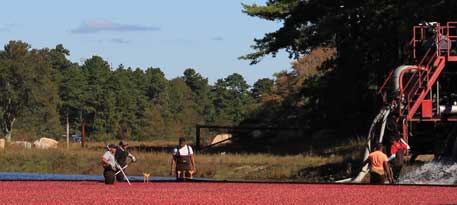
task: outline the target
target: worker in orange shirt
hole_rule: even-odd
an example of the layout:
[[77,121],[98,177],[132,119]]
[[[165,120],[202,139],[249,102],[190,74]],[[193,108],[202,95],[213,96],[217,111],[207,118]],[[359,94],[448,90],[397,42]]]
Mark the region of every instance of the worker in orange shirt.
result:
[[380,143],[375,146],[375,151],[369,154],[368,158],[364,163],[363,165],[369,163],[371,164],[370,177],[370,184],[384,184],[386,177],[390,183],[393,183],[393,179],[391,170],[389,166],[388,161],[387,155],[382,152],[383,145]]

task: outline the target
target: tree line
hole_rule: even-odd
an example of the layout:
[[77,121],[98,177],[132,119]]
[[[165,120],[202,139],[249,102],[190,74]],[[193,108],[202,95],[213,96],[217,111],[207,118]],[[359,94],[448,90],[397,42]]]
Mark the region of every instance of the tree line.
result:
[[[269,21],[282,23],[277,30],[269,32],[260,38],[254,40],[252,47],[255,51],[240,57],[254,64],[262,60],[266,56],[274,56],[281,51],[288,51],[290,58],[298,59],[291,71],[280,73],[276,79],[275,90],[257,114],[252,117],[259,123],[272,124],[293,124],[307,127],[312,130],[323,129],[339,130],[339,135],[352,136],[365,134],[372,119],[381,106],[377,93],[378,88],[392,69],[404,64],[415,64],[421,59],[412,59],[410,42],[412,38],[412,27],[420,23],[429,22],[437,22],[443,25],[457,19],[457,2],[449,0],[435,1],[413,0],[400,1],[384,0],[369,1],[347,0],[269,0],[262,4],[243,4],[243,12],[250,16]],[[315,64],[314,69],[308,70],[310,64]]]
[[456,19],[457,2],[448,0],[438,1],[409,0],[403,1],[381,0],[377,1],[293,0],[269,0],[263,5],[243,5],[243,12],[256,18],[283,23],[279,28],[253,41],[254,52],[239,58],[257,63],[264,57],[285,50],[295,60],[291,70],[277,73],[273,79],[260,79],[251,86],[237,73],[216,81],[212,86],[205,77],[192,69],[187,69],[182,76],[167,80],[160,68],[126,68],[121,65],[113,69],[102,57],[94,56],[79,65],[68,60],[69,51],[59,44],[53,49],[31,49],[29,44],[18,41],[9,42],[0,53],[0,127],[7,138],[15,130],[15,135],[60,136],[67,117],[74,131],[83,120],[91,139],[103,139],[111,137],[135,139],[144,139],[191,134],[195,124],[248,125],[306,128],[310,130],[327,129],[338,130],[340,135],[359,135],[365,133],[373,117],[380,107],[377,90],[392,69],[400,65],[418,63],[411,56],[409,43],[412,36],[412,26],[422,22],[436,21],[443,24]]
[[67,119],[73,132],[79,132],[81,123],[85,124],[86,134],[89,140],[106,140],[113,139],[146,140],[194,134],[195,124],[211,124],[234,125],[242,121],[257,107],[263,93],[269,91],[273,85],[272,79],[261,79],[252,86],[248,84],[242,75],[235,73],[216,81],[213,85],[209,84],[208,79],[192,68],[186,69],[182,76],[168,80],[160,68],[132,68],[121,65],[113,69],[101,56],[92,56],[80,65],[69,60],[70,51],[58,44],[55,48],[32,49],[30,45],[21,41],[10,41],[0,53],[0,118],[3,135],[9,140],[13,135],[15,139],[25,139],[43,136],[62,137]]

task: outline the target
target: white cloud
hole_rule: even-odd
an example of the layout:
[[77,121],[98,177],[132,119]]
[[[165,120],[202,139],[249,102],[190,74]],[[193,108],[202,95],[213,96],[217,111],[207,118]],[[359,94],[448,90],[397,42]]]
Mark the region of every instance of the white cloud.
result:
[[80,26],[75,29],[71,30],[72,33],[93,33],[105,31],[119,32],[150,31],[157,31],[161,29],[159,27],[147,26],[131,24],[122,24],[110,21],[111,20],[97,19],[95,20],[90,20],[82,22]]
[[121,38],[114,38],[110,40],[110,42],[120,44],[127,44],[131,43],[131,40],[129,40]]
[[218,36],[214,37],[212,37],[211,40],[216,41],[223,41],[224,39],[222,37]]

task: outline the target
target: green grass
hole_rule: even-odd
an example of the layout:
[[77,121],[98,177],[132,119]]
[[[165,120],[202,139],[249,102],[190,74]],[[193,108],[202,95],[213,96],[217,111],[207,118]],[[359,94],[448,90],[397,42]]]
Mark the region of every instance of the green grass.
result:
[[[339,156],[324,156],[302,155],[276,156],[267,154],[196,154],[197,174],[194,176],[207,178],[233,180],[278,180],[285,181],[289,180],[310,181],[308,180],[316,181],[318,176],[304,174],[302,170],[317,168],[326,164],[334,164],[343,163],[343,157]],[[101,175],[102,171],[101,160],[104,150],[89,148],[81,148],[75,144],[68,150],[61,148],[48,150],[26,149],[9,146],[1,152],[0,157],[1,166],[0,171],[17,172],[54,173],[65,174],[80,174]],[[170,163],[171,157],[170,153],[162,152],[154,152],[152,153],[134,153],[138,161],[129,167],[127,173],[130,175],[142,175],[143,172],[149,172],[154,176],[170,176]]]

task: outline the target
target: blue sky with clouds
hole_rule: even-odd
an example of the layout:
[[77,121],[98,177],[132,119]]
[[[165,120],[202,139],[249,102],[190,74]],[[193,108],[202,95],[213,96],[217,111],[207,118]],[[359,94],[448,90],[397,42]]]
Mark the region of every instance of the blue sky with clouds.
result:
[[246,0],[242,1],[228,0],[204,0],[182,1],[171,0],[167,1],[145,0],[124,1],[112,0],[85,0],[73,1],[51,0],[31,1],[27,0],[3,1],[0,16],[0,44],[4,45],[10,40],[22,40],[31,44],[33,48],[53,47],[61,42],[71,52],[70,59],[75,62],[80,62],[94,55],[99,55],[111,63],[115,68],[120,64],[132,67],[160,67],[169,79],[181,75],[186,68],[192,67],[213,82],[235,72],[242,74],[251,83],[260,78],[267,77],[271,78],[273,73],[290,68],[290,60],[284,52],[280,53],[276,58],[267,57],[259,64],[250,66],[248,61],[238,60],[238,57],[252,51],[248,46],[253,43],[253,39],[262,37],[264,33],[274,31],[282,24],[278,22],[269,22],[247,16],[241,12],[241,3],[264,3],[264,0]]

